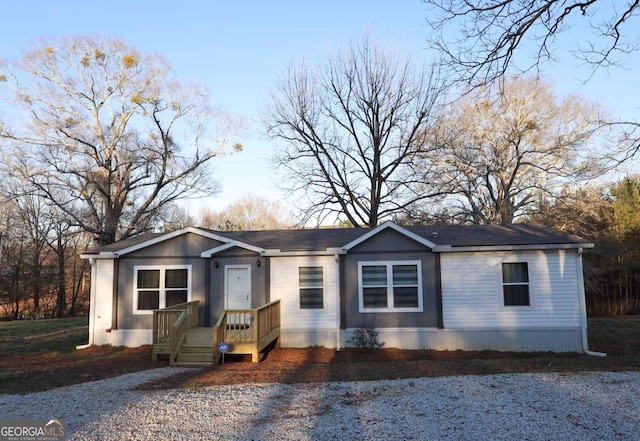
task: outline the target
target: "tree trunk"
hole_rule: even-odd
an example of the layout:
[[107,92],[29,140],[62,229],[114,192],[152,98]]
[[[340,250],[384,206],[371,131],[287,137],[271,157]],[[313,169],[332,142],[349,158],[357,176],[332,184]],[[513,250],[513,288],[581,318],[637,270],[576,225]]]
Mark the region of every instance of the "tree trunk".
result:
[[66,316],[66,310],[67,306],[66,299],[66,289],[65,266],[65,249],[63,245],[62,236],[59,231],[57,242],[57,247],[56,251],[58,267],[57,276],[57,290],[56,313],[56,317],[62,317]]

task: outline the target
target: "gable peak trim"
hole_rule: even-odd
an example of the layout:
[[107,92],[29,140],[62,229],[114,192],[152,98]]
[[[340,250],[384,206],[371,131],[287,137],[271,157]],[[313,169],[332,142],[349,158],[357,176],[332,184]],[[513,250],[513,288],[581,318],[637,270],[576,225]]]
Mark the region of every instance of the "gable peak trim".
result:
[[120,250],[110,253],[116,258],[129,253],[143,249],[186,234],[190,233],[194,234],[222,242],[229,242],[229,238],[220,235],[213,232],[190,226],[175,231],[160,235],[145,241]]
[[344,245],[343,249],[347,251],[375,236],[384,230],[391,229],[415,241],[432,249],[437,245],[421,236],[410,231],[405,228],[398,225],[391,221],[388,221],[370,230],[356,239]]
[[201,258],[210,258],[214,255],[223,251],[236,247],[257,253],[263,255],[266,251],[265,249],[242,242],[233,240],[230,241],[227,237],[227,242],[222,245],[206,250],[201,253]]

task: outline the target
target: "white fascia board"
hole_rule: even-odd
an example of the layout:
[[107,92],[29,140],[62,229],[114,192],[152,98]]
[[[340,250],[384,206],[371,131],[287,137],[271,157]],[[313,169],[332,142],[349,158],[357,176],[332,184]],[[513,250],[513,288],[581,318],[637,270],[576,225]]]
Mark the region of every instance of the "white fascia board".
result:
[[201,255],[202,258],[210,258],[214,255],[228,249],[236,247],[244,249],[255,252],[261,255],[263,255],[265,251],[263,248],[258,247],[244,243],[236,241],[231,241],[219,246],[202,252]]
[[436,244],[394,223],[389,220],[381,225],[371,230],[365,234],[343,246],[342,248],[347,251],[352,248],[360,244],[383,231],[388,228],[390,228],[403,235],[414,240],[419,243],[432,249],[436,248]]
[[298,256],[332,256],[338,254],[347,254],[346,250],[342,248],[327,248],[326,250],[304,251],[284,251],[277,249],[272,249],[266,250],[262,255],[266,257],[285,257],[289,256],[293,257]]
[[503,251],[521,251],[544,250],[561,250],[587,248],[593,248],[595,244],[589,243],[583,244],[551,244],[529,245],[505,245],[483,246],[467,246],[453,247],[450,245],[443,245],[437,246],[432,250],[435,252],[445,253],[466,252],[480,252]]
[[230,248],[234,247],[234,245],[230,243],[226,243],[226,244],[207,250],[206,250],[201,253],[201,257],[204,258],[211,258],[212,256],[213,255],[223,251]]
[[117,254],[113,252],[103,252],[99,253],[86,253],[80,254],[80,258],[88,260],[92,259],[97,260],[114,259],[118,258],[118,254]]

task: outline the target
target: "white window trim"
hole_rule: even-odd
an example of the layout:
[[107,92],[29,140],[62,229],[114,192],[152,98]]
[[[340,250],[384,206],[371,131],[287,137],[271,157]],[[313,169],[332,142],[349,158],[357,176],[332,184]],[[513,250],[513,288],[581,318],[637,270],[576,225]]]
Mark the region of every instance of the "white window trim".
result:
[[[532,266],[531,261],[524,259],[508,259],[500,262],[499,268],[500,290],[500,302],[503,309],[509,310],[514,308],[521,309],[533,309],[534,303],[533,287],[531,275],[531,268]],[[503,264],[514,264],[518,263],[527,263],[527,274],[529,281],[527,281],[529,297],[529,305],[505,305],[504,286],[507,285],[522,285],[525,283],[505,283],[503,276]]]
[[133,289],[133,315],[152,315],[154,310],[142,310],[138,309],[138,282],[137,284],[139,270],[160,270],[159,300],[159,309],[165,308],[166,304],[166,297],[165,278],[166,270],[181,269],[187,269],[187,302],[191,301],[192,291],[192,265],[141,265],[137,266],[134,266]]
[[[298,268],[297,293],[298,293],[298,309],[301,311],[320,311],[325,309],[325,295],[326,289],[324,285],[325,283],[325,269],[323,265],[299,265]],[[322,285],[317,286],[313,287],[300,287],[300,281],[299,272],[300,268],[322,268],[323,281]],[[302,308],[301,303],[301,289],[311,289],[314,288],[322,288],[322,298],[323,304],[321,308]]]
[[[362,261],[358,262],[358,286],[359,308],[359,313],[387,313],[410,312],[423,312],[423,300],[422,263],[420,260],[383,260],[379,261]],[[418,308],[394,308],[388,305],[393,305],[393,267],[399,265],[417,265],[418,289]],[[387,268],[387,308],[364,308],[364,293],[362,281],[362,268],[365,266],[384,266]]]

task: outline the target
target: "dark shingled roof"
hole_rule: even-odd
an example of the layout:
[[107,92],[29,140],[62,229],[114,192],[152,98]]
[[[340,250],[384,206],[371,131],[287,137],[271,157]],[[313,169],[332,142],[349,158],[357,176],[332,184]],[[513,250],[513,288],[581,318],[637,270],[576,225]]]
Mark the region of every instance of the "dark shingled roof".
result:
[[[439,245],[450,245],[454,247],[484,246],[522,245],[583,244],[589,243],[585,239],[557,230],[536,224],[511,224],[509,225],[441,225],[421,227],[410,227],[409,230]],[[437,238],[432,234],[437,232]]]
[[367,232],[370,229],[354,228],[344,228],[340,229],[309,229],[287,230],[257,231],[248,231],[229,233],[219,233],[235,240],[257,246],[266,249],[279,249],[283,251],[302,251],[325,250],[328,248],[339,248],[356,239]]
[[120,240],[114,243],[107,245],[88,251],[87,254],[97,254],[101,252],[116,252],[130,247],[136,245],[141,244],[145,242],[164,235],[165,233],[143,233],[126,239]]
[[[553,245],[586,245],[588,241],[573,235],[536,224],[512,224],[510,225],[439,225],[408,227],[403,228],[437,245],[455,247]],[[343,228],[341,229],[308,229],[224,232],[202,229],[208,232],[263,249],[278,249],[284,251],[321,251],[330,248],[340,248],[368,233],[372,228]],[[116,252],[162,236],[163,233],[147,233],[120,241],[91,251],[87,254],[94,254],[102,252]]]
[[[560,244],[584,244],[585,240],[575,236],[539,225],[531,224],[513,224],[511,225],[437,225],[417,227],[405,227],[405,229],[437,245],[449,245],[455,247],[482,246]],[[294,230],[260,231],[250,231],[230,233],[217,233],[227,237],[267,249],[280,249],[284,251],[300,251],[323,250],[329,248],[339,248],[369,232],[371,228],[353,228],[351,229],[316,229]]]

